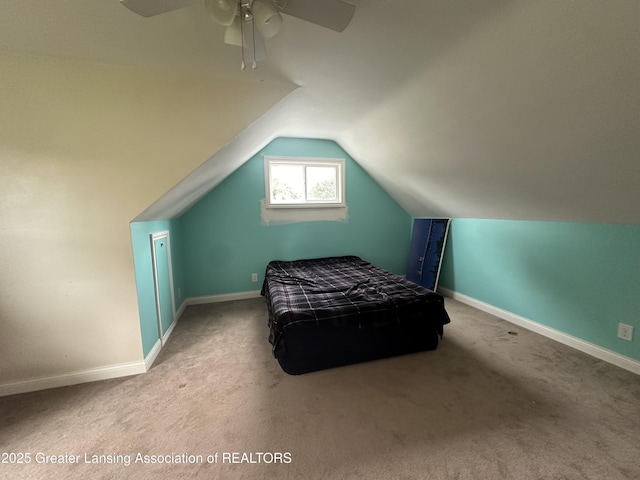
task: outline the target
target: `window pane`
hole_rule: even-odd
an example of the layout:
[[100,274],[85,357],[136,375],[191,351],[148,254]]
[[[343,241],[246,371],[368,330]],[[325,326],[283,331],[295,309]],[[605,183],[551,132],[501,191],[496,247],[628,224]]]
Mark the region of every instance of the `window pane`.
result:
[[290,203],[304,201],[304,167],[301,165],[277,165],[271,165],[270,171],[271,191],[271,203]]
[[323,167],[307,166],[307,199],[311,201],[337,201],[337,168],[332,166],[321,166]]
[[267,195],[266,208],[317,208],[344,207],[344,159],[332,158],[321,158],[273,157],[265,156],[265,175]]

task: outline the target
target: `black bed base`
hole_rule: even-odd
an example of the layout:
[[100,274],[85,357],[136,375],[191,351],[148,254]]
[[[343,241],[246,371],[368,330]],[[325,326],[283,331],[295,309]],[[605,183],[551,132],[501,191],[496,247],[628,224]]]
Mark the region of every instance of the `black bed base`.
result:
[[386,358],[403,354],[436,349],[439,341],[439,333],[431,327],[422,328],[397,326],[377,329],[364,329],[351,326],[335,327],[303,327],[288,328],[284,337],[285,349],[277,358],[284,372],[294,375],[372,360]]

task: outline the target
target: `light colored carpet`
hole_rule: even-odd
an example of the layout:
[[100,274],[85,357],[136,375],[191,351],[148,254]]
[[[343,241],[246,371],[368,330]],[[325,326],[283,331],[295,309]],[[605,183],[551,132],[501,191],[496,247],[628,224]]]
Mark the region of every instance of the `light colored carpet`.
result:
[[[189,307],[151,370],[145,375],[0,398],[0,452],[30,452],[31,464],[0,464],[1,479],[87,478],[354,479],[640,479],[640,377],[447,298],[452,323],[445,327],[445,337],[437,350],[302,375],[287,376],[272,357],[267,337],[265,300],[251,300]],[[200,455],[193,464],[134,463],[137,455]],[[280,454],[291,463],[222,463],[222,455],[237,452],[237,460],[271,460]],[[39,453],[50,455],[79,455],[80,464],[56,464],[35,455]],[[128,455],[132,464],[85,464],[85,455],[126,461]],[[206,463],[218,451],[218,463]]]

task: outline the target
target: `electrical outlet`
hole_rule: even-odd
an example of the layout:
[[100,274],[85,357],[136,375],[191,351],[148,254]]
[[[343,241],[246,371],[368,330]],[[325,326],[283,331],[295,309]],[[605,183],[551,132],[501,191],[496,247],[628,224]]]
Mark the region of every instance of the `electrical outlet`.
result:
[[633,326],[622,323],[618,323],[618,338],[629,341],[632,341],[633,335]]
[[258,274],[256,273],[252,273],[251,277],[252,281],[253,282],[257,282],[258,280]]

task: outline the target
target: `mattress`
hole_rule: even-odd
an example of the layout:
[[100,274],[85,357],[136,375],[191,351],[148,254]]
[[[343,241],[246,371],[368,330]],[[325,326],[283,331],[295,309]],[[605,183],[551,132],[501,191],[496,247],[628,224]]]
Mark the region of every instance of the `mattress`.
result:
[[400,328],[410,332],[414,327],[420,331],[432,331],[442,336],[444,325],[451,321],[444,307],[444,299],[441,295],[376,266],[356,256],[342,256],[290,261],[272,261],[267,266],[261,293],[266,297],[269,314],[269,340],[276,358],[287,356],[287,346],[284,338],[288,331],[304,329],[347,331],[387,331],[394,328]]

